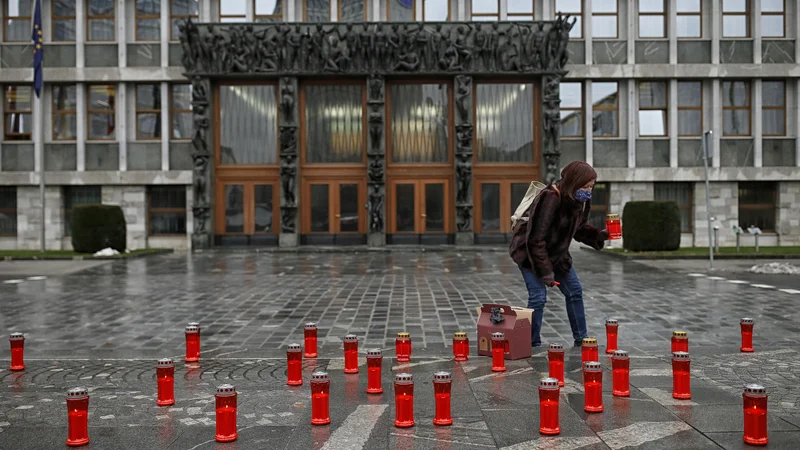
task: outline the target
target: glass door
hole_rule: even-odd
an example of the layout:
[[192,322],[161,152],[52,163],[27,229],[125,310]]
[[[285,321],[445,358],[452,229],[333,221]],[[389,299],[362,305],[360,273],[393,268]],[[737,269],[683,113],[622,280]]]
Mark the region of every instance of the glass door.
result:
[[314,180],[305,182],[305,193],[302,243],[309,245],[362,245],[366,243],[366,189],[363,180]]
[[278,207],[278,187],[276,183],[267,183],[259,181],[222,181],[218,185],[217,194],[216,245],[277,245],[277,235],[279,230]]
[[452,203],[450,199],[450,184],[448,180],[435,179],[433,180],[395,180],[390,182],[390,195],[388,212],[389,218],[389,230],[390,236],[387,242],[394,244],[449,244],[450,238],[448,233],[452,233],[450,224]]

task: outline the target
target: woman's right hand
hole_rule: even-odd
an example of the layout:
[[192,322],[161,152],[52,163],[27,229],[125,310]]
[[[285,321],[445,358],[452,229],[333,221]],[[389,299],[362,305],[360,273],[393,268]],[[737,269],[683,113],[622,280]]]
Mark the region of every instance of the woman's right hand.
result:
[[542,280],[544,284],[548,287],[554,287],[556,284],[554,277],[554,273],[550,273],[541,277]]

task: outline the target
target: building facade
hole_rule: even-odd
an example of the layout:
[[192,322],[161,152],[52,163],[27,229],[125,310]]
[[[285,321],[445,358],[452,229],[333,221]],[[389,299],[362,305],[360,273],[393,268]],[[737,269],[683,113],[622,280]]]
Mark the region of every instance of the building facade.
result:
[[[487,244],[507,241],[510,216],[529,183],[557,171],[548,154],[558,150],[560,167],[573,160],[586,160],[599,170],[592,219],[601,222],[606,212],[621,212],[627,200],[676,200],[682,212],[683,246],[708,243],[704,174],[700,138],[703,130],[713,130],[710,208],[720,227],[721,245],[733,245],[732,224],[762,228],[761,245],[800,245],[800,100],[797,35],[800,25],[797,2],[733,0],[264,0],[42,1],[45,45],[45,87],[39,104],[32,94],[31,1],[3,0],[3,29],[0,45],[4,130],[0,147],[0,248],[38,248],[41,219],[37,170],[45,168],[47,247],[70,249],[69,220],[72,205],[95,202],[121,205],[128,219],[128,248],[230,245]],[[560,72],[535,69],[544,31],[549,31],[559,11],[569,17],[568,63]],[[200,31],[198,49],[214,49],[209,58],[221,65],[193,73],[184,51],[193,52],[180,27],[187,19],[204,24],[243,22],[263,25],[218,25],[222,33]],[[397,31],[416,50],[367,53],[383,69],[348,69],[373,42],[400,43]],[[272,67],[270,61],[287,61],[295,50],[313,52],[322,65],[310,71]],[[217,53],[233,45],[259,52],[257,68],[249,56]],[[470,45],[459,45],[459,23],[494,22],[468,28]],[[295,44],[312,37],[323,22],[319,50]],[[451,34],[452,46],[435,47],[437,26]],[[548,136],[547,117],[560,114],[560,136]],[[492,47],[474,44],[481,30],[498,39]],[[198,161],[197,129],[202,129],[207,156]],[[295,154],[290,149],[287,127],[295,127]],[[418,60],[429,60],[438,70],[418,70]],[[240,45],[252,36],[271,45]],[[372,79],[380,80],[379,93],[369,90]],[[560,86],[547,90],[546,81],[558,78]],[[414,23],[433,22],[419,29]]]

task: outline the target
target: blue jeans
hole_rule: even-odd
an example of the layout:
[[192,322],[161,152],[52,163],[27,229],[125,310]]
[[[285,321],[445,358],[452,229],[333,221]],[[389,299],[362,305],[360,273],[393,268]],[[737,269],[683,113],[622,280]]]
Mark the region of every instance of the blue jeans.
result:
[[[555,274],[555,280],[560,283],[558,287],[565,297],[568,317],[572,331],[575,346],[584,338],[588,337],[583,300],[582,287],[574,269],[570,268],[568,274]],[[527,308],[534,309],[531,341],[533,346],[541,346],[541,340],[540,334],[542,325],[544,308],[547,301],[547,287],[540,278],[528,269],[520,267],[528,290],[528,301]]]

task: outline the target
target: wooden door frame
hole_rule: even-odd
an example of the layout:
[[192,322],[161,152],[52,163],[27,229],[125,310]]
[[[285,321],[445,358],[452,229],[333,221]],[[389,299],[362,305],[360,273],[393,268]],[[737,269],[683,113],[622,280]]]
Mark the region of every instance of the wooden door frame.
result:
[[[245,176],[238,177],[234,176],[216,177],[215,184],[215,223],[218,224],[214,233],[218,235],[235,236],[264,235],[277,235],[280,231],[279,209],[280,201],[280,184],[277,176],[267,176],[263,178],[255,179]],[[273,230],[268,233],[259,233],[254,230],[255,221],[253,208],[255,204],[254,185],[272,185],[272,216]],[[243,189],[243,232],[225,232],[225,192],[224,187],[227,185],[241,185]]]
[[[301,186],[301,234],[319,235],[336,234],[353,235],[366,233],[366,209],[358,207],[358,232],[341,232],[340,223],[336,215],[340,213],[341,201],[338,190],[340,185],[347,184],[358,184],[358,205],[364,205],[367,201],[367,194],[366,177],[361,175],[335,176],[318,175],[304,177]],[[328,232],[311,231],[311,184],[328,184],[329,220],[329,228]]]
[[[511,184],[520,184],[529,185],[532,179],[527,177],[521,177],[516,175],[500,176],[484,175],[474,177],[473,201],[474,209],[474,227],[475,233],[501,235],[511,232],[510,225],[510,218],[514,211],[515,206],[510,204],[511,196]],[[483,209],[481,187],[484,184],[500,184],[499,208],[500,220],[500,231],[483,231],[481,219]],[[509,218],[508,222],[505,221],[504,217]],[[510,210],[505,210],[507,206]]]
[[[413,235],[428,234],[454,234],[454,214],[455,206],[453,192],[453,183],[451,178],[441,177],[421,178],[410,176],[394,177],[387,182],[387,234]],[[425,184],[444,184],[443,212],[444,226],[444,231],[426,232],[423,215],[425,210],[424,191]],[[396,220],[396,188],[397,184],[409,184],[414,185],[414,206],[415,210],[414,231],[410,232],[398,232]]]

